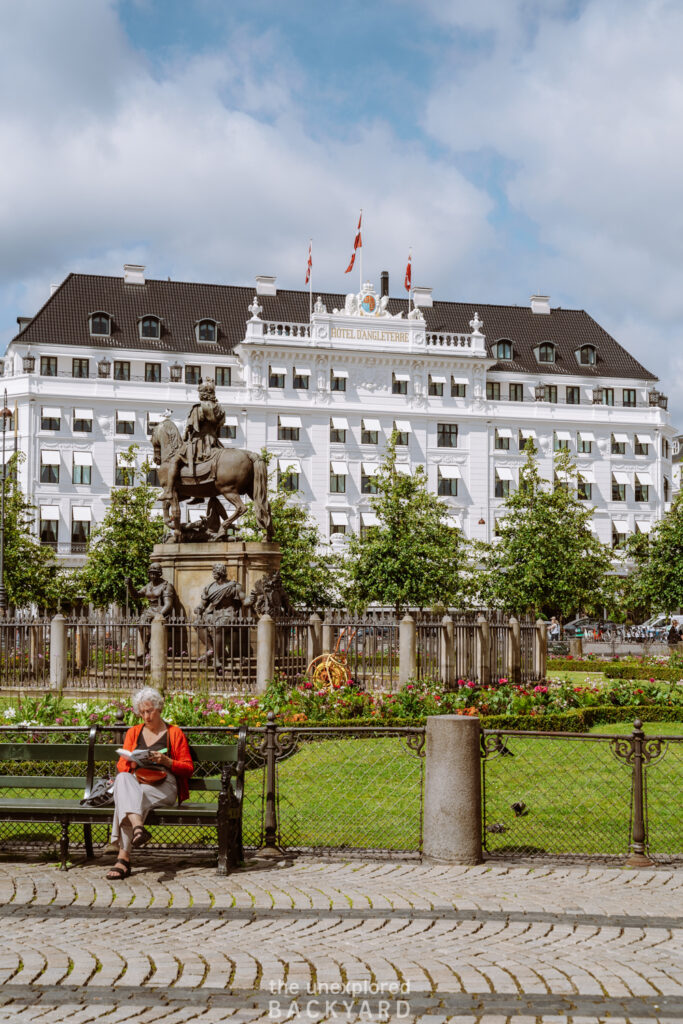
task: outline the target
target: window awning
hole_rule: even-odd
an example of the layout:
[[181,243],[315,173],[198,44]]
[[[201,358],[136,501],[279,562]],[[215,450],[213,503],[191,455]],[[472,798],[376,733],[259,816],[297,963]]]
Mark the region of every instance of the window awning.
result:
[[412,471],[410,466],[406,464],[400,463],[395,464],[395,469],[398,474],[408,476],[412,475]]
[[613,526],[616,532],[620,534],[628,533],[629,529],[628,522],[621,520],[613,520]]
[[520,433],[524,439],[528,439],[529,437],[536,438],[536,433],[535,429],[522,427],[520,429]]
[[123,452],[116,452],[116,463],[118,467],[123,468],[133,468],[134,462],[130,460],[130,458],[127,453]]
[[78,408],[74,408],[74,419],[92,420],[93,416],[93,409]]
[[302,368],[298,366],[294,368],[294,374],[298,376],[311,376],[311,370],[308,368]]
[[396,420],[394,424],[395,428],[398,432],[404,433],[408,433],[412,432],[412,426],[410,421]]
[[445,384],[447,380],[445,375],[430,374],[430,379],[432,383],[436,383]]
[[652,439],[649,434],[645,434],[637,433],[636,436],[637,442],[640,444],[653,444]]
[[558,440],[567,441],[571,441],[571,433],[567,431],[561,431],[557,430],[559,431],[555,431],[555,435]]
[[72,507],[72,520],[78,522],[90,522],[92,519],[92,509],[89,507]]
[[379,525],[379,520],[377,514],[374,512],[361,512],[361,518],[362,524],[366,526],[375,526]]
[[333,416],[331,419],[331,424],[333,429],[344,430],[348,430],[348,421],[346,417],[337,417]]
[[40,518],[43,520],[57,521],[60,517],[60,511],[59,506],[51,505],[40,506]]
[[504,467],[496,467],[496,476],[501,480],[506,480],[513,481],[513,472],[510,468]]
[[578,475],[584,482],[593,484],[595,481],[594,471],[590,469],[579,469]]
[[613,477],[615,481],[619,484],[629,484],[629,477],[628,473],[621,471],[613,471]]
[[237,416],[230,416],[226,415],[224,421],[224,426],[238,426],[238,420]]
[[41,450],[41,461],[43,465],[60,465],[60,455],[59,451],[55,451]]
[[49,418],[61,418],[61,409],[58,407],[42,407],[41,413],[42,417]]
[[93,460],[92,453],[88,451],[73,451],[73,464],[79,466],[93,466]]
[[396,381],[403,382],[408,382],[411,380],[411,376],[409,373],[399,372],[394,372],[393,376]]
[[148,412],[147,417],[149,425],[157,425],[163,421],[163,413],[153,412]]
[[278,461],[278,467],[281,472],[290,471],[288,472],[299,474],[301,471],[300,461],[296,459],[279,458]]
[[593,433],[588,431],[584,431],[580,430],[579,435],[580,439],[585,442],[595,442],[595,437]]
[[444,479],[461,479],[461,472],[458,466],[454,466],[443,465],[439,467],[439,475]]
[[469,384],[469,378],[455,375],[451,375],[451,382],[455,384]]
[[349,372],[344,369],[337,369],[333,368],[331,372],[333,377],[338,378],[342,378],[347,379],[349,376]]
[[345,462],[332,460],[330,464],[331,466],[331,472],[336,475],[348,475],[348,464]]
[[363,462],[362,467],[364,474],[370,476],[378,473],[380,468],[379,464],[367,462]]
[[636,520],[636,525],[641,533],[649,533],[651,530],[653,524],[649,521]]
[[[300,416],[294,416],[280,415],[279,420],[281,426],[287,428],[301,428],[302,425]],[[235,417],[235,424],[237,423],[237,419]],[[226,424],[228,421],[226,416],[226,418]]]
[[512,429],[510,428],[500,427],[502,428],[496,428],[496,433],[498,437],[505,438],[512,438]]
[[363,429],[370,432],[379,432],[381,428],[380,425],[380,421],[377,419],[363,419]]
[[651,476],[649,472],[641,471],[636,471],[636,478],[639,484],[652,486],[652,480]]
[[134,422],[136,418],[136,415],[134,411],[127,411],[117,410],[116,414],[116,418],[121,421],[130,422]]
[[271,365],[269,369],[270,374],[281,375],[286,375],[287,371],[287,367],[275,366]]
[[348,523],[348,514],[344,512],[338,511],[331,511],[330,516],[332,524],[336,526],[338,525],[342,525],[346,526]]
[[624,433],[613,433],[612,437],[616,443],[628,443],[628,435]]

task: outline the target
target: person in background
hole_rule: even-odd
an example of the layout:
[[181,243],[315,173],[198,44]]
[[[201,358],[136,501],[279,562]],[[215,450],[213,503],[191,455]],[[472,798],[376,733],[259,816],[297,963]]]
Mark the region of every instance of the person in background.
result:
[[548,633],[550,640],[559,640],[560,636],[561,630],[560,624],[556,617],[557,616],[552,616],[549,627]]

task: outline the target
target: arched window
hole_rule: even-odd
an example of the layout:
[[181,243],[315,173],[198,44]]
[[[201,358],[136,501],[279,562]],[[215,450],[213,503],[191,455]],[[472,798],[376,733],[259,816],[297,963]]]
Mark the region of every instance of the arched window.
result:
[[142,338],[157,339],[160,337],[160,321],[158,317],[152,316],[147,316],[140,319],[140,335]]
[[595,365],[597,360],[596,349],[591,345],[585,345],[581,347],[579,355],[580,357],[580,363],[586,365]]
[[511,360],[513,357],[513,350],[512,343],[508,340],[501,340],[497,342],[496,349],[496,357],[500,360]]
[[91,314],[90,319],[90,331],[91,335],[104,336],[109,336],[111,333],[111,318],[108,313],[101,312]]
[[208,319],[199,321],[197,325],[197,340],[201,342],[215,342],[217,334],[217,325],[215,321]]
[[545,342],[540,345],[538,349],[538,361],[544,363],[555,363],[555,347],[553,343],[549,342]]

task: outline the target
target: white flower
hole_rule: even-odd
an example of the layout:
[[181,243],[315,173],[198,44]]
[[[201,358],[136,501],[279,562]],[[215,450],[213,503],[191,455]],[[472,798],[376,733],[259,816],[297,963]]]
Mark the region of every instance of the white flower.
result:
[[73,710],[78,713],[87,712],[88,708],[88,704],[85,702],[77,702],[73,704]]
[[16,709],[10,707],[5,710],[3,714],[4,714],[4,718],[10,720],[16,718],[16,713],[17,715]]

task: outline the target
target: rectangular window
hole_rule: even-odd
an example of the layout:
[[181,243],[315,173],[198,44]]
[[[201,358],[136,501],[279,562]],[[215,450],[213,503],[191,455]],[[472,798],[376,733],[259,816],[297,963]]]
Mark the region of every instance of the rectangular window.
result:
[[294,471],[278,470],[278,487],[283,490],[290,492],[294,492],[299,490],[299,480],[300,474]]
[[347,371],[333,370],[332,368],[330,378],[330,390],[334,392],[346,392],[346,383],[348,376]]
[[156,426],[161,422],[163,418],[161,414],[157,413],[147,413],[146,430],[147,436],[151,436]]
[[488,381],[486,385],[486,396],[488,400],[500,400],[500,383],[498,382]]
[[554,440],[553,451],[568,451],[570,448],[570,439],[565,436],[565,432],[554,432]]
[[58,520],[54,519],[43,519],[41,516],[40,525],[40,540],[42,544],[52,545],[56,545],[58,541]]
[[299,441],[300,437],[300,428],[289,424],[290,417],[278,417],[278,440]]
[[614,388],[603,388],[603,404],[607,406],[614,406]]
[[519,430],[518,445],[520,451],[524,451],[527,441],[530,440],[535,444],[535,435],[527,431]]
[[626,501],[626,485],[623,483],[618,483],[613,477],[612,482],[612,501]]
[[612,435],[611,440],[611,454],[616,455],[624,455],[626,451],[626,444],[625,440],[621,439],[621,435]]
[[91,485],[92,466],[79,464],[74,461],[73,467],[72,480],[73,484],[82,485]]
[[335,516],[331,513],[330,520],[330,525],[329,530],[330,536],[336,534],[346,534],[346,523],[338,522],[334,521]]
[[437,423],[437,447],[443,447],[456,448],[458,443],[458,425],[450,423]]
[[89,360],[86,358],[72,358],[72,377],[77,378],[89,378]]
[[510,480],[500,478],[496,474],[495,485],[495,498],[505,498],[509,497],[510,491]]
[[550,403],[557,403],[557,385],[545,385],[545,400]]
[[510,449],[510,441],[511,431],[496,430],[494,446],[496,450],[504,450],[506,451]]
[[41,356],[40,368],[41,375],[46,376],[57,376],[58,372],[57,367],[57,357],[53,356]]
[[361,494],[378,494],[378,489],[376,481],[376,473],[372,471],[368,471],[367,467],[363,467],[361,473]]
[[637,455],[645,455],[645,456],[649,454],[649,444],[644,442],[640,442],[636,436],[634,444],[634,454]]
[[438,481],[438,495],[445,496],[456,497],[458,493],[458,479],[453,477],[444,477],[439,474]]
[[161,363],[145,363],[145,382],[161,382]]
[[669,501],[670,489],[670,485],[669,481],[667,477],[663,477],[663,493],[664,501],[667,502]]
[[523,400],[523,384],[519,383],[509,383],[509,401],[522,402]]
[[636,389],[622,389],[623,406],[634,407],[636,406]]
[[117,465],[115,476],[115,484],[117,487],[122,486],[132,486],[134,481],[134,471],[132,466]]
[[430,396],[443,397],[444,391],[444,379],[430,375],[429,379],[428,392]]
[[618,532],[613,526],[612,541],[612,548],[620,548],[626,545],[627,535],[625,532]]
[[219,438],[229,439],[233,440],[236,439],[237,425],[235,424],[223,424],[220,428],[218,434]]
[[130,380],[130,362],[128,361],[114,360],[114,370],[113,372],[115,380],[128,381]]
[[330,422],[330,442],[335,443],[346,443],[346,434],[347,428],[345,420],[333,418]]
[[309,390],[310,373],[295,368],[293,376],[293,388],[296,390]]
[[201,374],[201,367],[196,365],[185,365],[185,383],[191,385],[197,385],[199,382]]
[[408,387],[409,375],[402,373],[392,373],[392,394],[397,395],[407,395]]
[[56,408],[44,407],[41,410],[41,430],[60,430],[61,418],[60,410]]
[[571,404],[576,405],[580,404],[580,388],[577,386],[568,386],[566,389],[566,400],[567,404]]
[[156,487],[161,487],[158,473],[158,469],[155,467],[151,467],[147,472],[146,481],[149,486]]
[[451,397],[466,398],[466,383],[457,381],[453,378],[451,378]]
[[592,453],[592,441],[584,439],[579,433],[577,443],[577,453],[588,454]]
[[215,382],[217,387],[227,387],[231,386],[231,367],[222,367],[215,367]]
[[268,386],[271,388],[284,389],[286,376],[286,368],[270,366],[269,371]]
[[73,432],[92,432],[92,426],[93,422],[92,417],[92,412],[89,410],[85,410],[75,409],[73,416]]
[[635,487],[635,502],[645,502],[649,501],[649,486],[636,482]]
[[585,481],[579,477],[578,484],[578,498],[581,500],[586,500],[588,501],[592,500],[592,483]]
[[52,484],[59,483],[60,475],[60,458],[58,452],[41,452],[40,483]]
[[330,468],[330,485],[329,489],[331,493],[346,493],[346,473],[335,473],[334,468],[335,464],[333,463]]
[[664,459],[668,459],[670,454],[670,447],[669,442],[666,438],[662,438],[661,451],[662,456]]
[[566,478],[562,478],[555,474],[554,481],[554,488],[557,490],[562,490],[568,493],[569,489],[569,483]]
[[361,444],[370,444],[377,445],[379,436],[379,422],[372,420],[362,420],[361,437]]
[[85,548],[89,540],[90,532],[90,521],[76,520],[72,520],[71,535],[72,551],[74,546]]
[[117,411],[116,416],[116,427],[115,425],[116,434],[123,435],[133,435],[135,431],[135,417],[134,413]]

